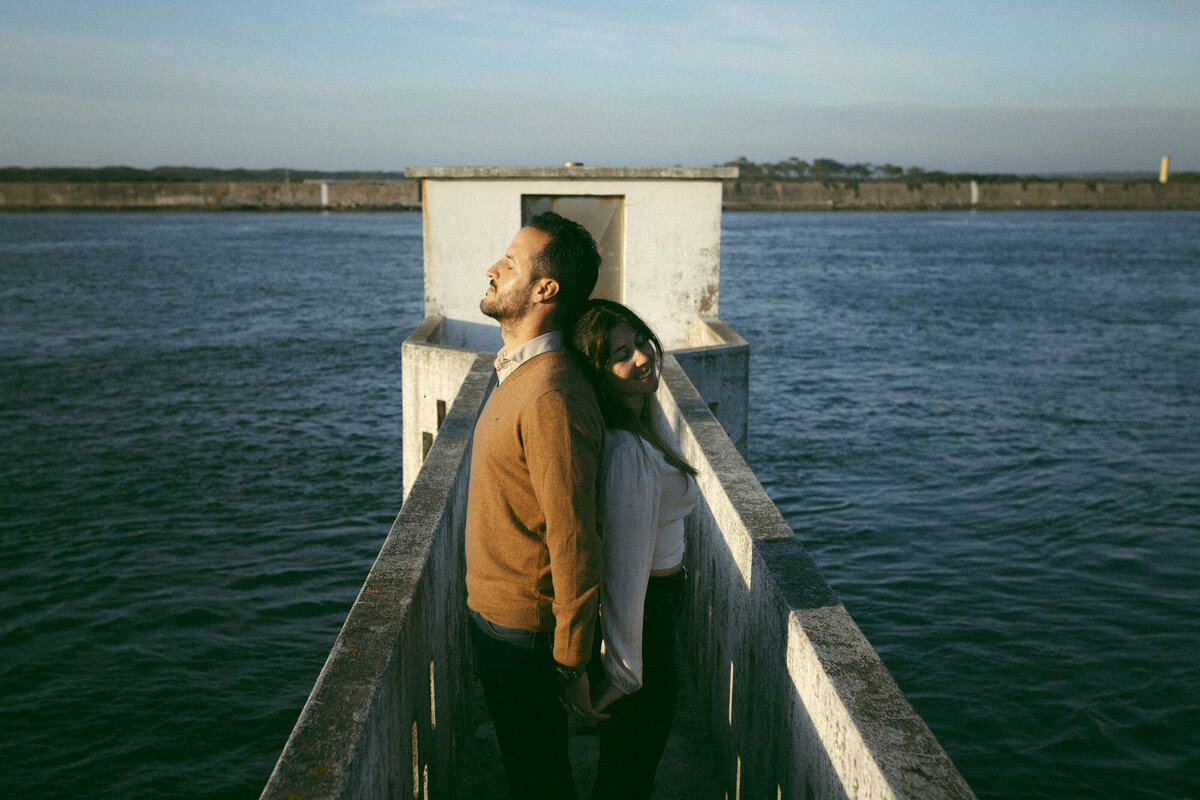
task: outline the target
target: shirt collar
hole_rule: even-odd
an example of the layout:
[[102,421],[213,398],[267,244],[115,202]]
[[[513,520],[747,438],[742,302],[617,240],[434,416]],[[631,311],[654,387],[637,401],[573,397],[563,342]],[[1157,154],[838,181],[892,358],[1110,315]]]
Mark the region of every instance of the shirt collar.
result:
[[494,361],[498,382],[502,382],[523,363],[538,355],[557,350],[563,349],[563,336],[562,331],[556,330],[534,338],[515,347],[510,351],[507,347],[500,350]]

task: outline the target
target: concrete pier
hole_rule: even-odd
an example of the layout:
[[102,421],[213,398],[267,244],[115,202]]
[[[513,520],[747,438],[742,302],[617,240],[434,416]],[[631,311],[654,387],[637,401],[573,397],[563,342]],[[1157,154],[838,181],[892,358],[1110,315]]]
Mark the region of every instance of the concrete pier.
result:
[[[490,332],[476,311],[483,273],[529,213],[561,200],[605,229],[617,223],[622,233],[606,254],[607,292],[644,315],[669,349],[656,402],[659,427],[697,469],[701,498],[686,523],[686,563],[691,577],[681,634],[683,709],[659,779],[658,797],[950,800],[974,795],[825,581],[744,461],[749,345],[716,317],[721,171],[623,170],[612,173],[553,167],[545,170],[421,170],[426,206],[426,319],[404,344],[404,469],[407,498],[265,788],[263,798],[406,798],[503,797],[503,785],[469,662],[462,531],[473,425],[494,380]],[[575,749],[580,789],[589,787],[589,732],[577,727]]]
[[[823,579],[677,361],[669,359],[659,397],[664,416],[688,459],[699,468],[704,501],[687,523],[688,566],[694,576],[682,643],[694,684],[685,690],[701,738],[710,744],[714,798],[970,798],[971,791]],[[478,695],[468,664],[462,552],[462,530],[471,430],[493,376],[490,355],[480,354],[468,371],[419,474],[264,791],[263,798],[474,797],[457,779],[480,771]]]

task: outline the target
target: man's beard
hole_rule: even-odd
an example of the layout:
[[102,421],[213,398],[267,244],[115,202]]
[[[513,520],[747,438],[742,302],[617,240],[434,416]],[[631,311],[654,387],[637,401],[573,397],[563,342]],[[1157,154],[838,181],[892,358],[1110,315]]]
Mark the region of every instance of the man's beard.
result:
[[511,291],[506,294],[502,295],[498,291],[489,296],[485,295],[480,302],[480,309],[483,314],[496,320],[502,322],[521,318],[527,312],[532,291],[532,283],[520,291]]

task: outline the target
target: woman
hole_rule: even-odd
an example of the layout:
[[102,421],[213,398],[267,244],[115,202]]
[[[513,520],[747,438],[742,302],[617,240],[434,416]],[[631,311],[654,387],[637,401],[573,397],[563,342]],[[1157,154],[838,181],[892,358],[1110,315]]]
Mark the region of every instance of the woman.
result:
[[625,306],[605,299],[590,301],[573,328],[572,343],[590,365],[599,403],[607,425],[600,489],[605,567],[601,588],[602,674],[596,681],[596,710],[605,710],[612,716],[599,723],[600,756],[593,799],[650,797],[655,772],[667,741],[675,707],[676,681],[674,658],[675,627],[684,594],[684,517],[691,511],[697,496],[696,471],[664,441],[653,425],[651,397],[658,389],[662,344],[644,322]]

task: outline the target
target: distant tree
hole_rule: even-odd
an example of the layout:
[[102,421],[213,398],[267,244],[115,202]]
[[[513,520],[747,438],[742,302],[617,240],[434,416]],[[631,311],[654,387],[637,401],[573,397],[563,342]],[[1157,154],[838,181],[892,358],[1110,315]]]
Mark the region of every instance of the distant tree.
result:
[[795,156],[791,156],[785,163],[787,167],[787,175],[792,178],[801,179],[805,177],[809,169],[809,164]]
[[[890,163],[875,165],[869,162],[845,164],[831,158],[816,158],[810,163],[795,156],[776,162],[756,163],[741,155],[737,160],[725,162],[724,166],[738,167],[740,180],[809,180],[855,182],[866,180],[903,180],[913,187],[925,184],[965,183],[974,180],[980,183],[1043,182],[1053,179],[1035,175],[1021,176],[1011,174],[955,173],[915,166],[903,168]],[[300,173],[292,170],[292,179],[315,177],[358,177],[351,173]],[[185,168],[158,167],[154,171],[164,180],[181,179],[171,172]],[[256,173],[241,179],[276,180],[282,179],[274,174]],[[1196,181],[1196,173],[1177,173],[1171,177],[1173,181]],[[0,170],[0,181],[13,179]],[[229,177],[230,170],[224,179],[237,179]],[[371,174],[363,173],[364,179]]]
[[738,167],[739,171],[739,178],[746,179],[751,179],[761,176],[762,170],[759,165],[750,161],[745,156],[741,156],[733,161],[726,162],[724,166]]
[[818,158],[813,161],[810,172],[815,176],[821,178],[827,178],[843,174],[845,168],[843,164],[835,160],[827,158]]

